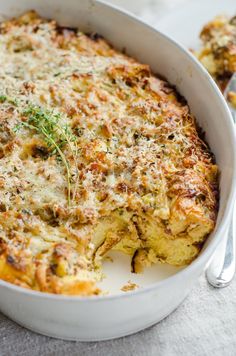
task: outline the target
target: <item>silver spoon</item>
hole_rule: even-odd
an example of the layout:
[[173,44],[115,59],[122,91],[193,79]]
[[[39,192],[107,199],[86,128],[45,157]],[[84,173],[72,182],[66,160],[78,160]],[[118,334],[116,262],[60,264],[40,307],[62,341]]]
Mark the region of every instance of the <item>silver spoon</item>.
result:
[[[235,204],[233,211],[232,217],[229,228],[227,237],[216,250],[214,257],[206,271],[206,276],[208,281],[213,287],[222,288],[228,286],[231,282],[235,274],[236,256],[235,242],[236,238],[236,206]],[[228,93],[231,91],[236,92],[236,73],[234,73],[225,90],[224,95],[229,105],[232,115],[234,122],[236,122],[236,109],[232,107],[228,100]]]

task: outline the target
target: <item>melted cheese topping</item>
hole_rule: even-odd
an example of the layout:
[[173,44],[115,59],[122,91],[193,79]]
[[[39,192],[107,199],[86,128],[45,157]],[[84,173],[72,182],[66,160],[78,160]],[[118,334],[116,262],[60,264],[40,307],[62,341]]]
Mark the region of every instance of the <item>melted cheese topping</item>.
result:
[[[89,295],[100,293],[95,283],[102,278],[101,261],[109,250],[116,249],[132,256],[132,272],[140,272],[143,268],[159,261],[177,265],[188,264],[197,256],[204,241],[214,227],[217,209],[217,167],[207,145],[200,139],[195,122],[184,99],[167,82],[154,77],[148,67],[115,50],[96,33],[88,36],[78,31],[59,27],[55,21],[46,21],[32,11],[16,19],[2,23],[0,29],[0,194],[0,278],[28,288],[55,293]],[[50,118],[57,117],[60,127],[72,131],[74,139],[61,145],[62,154],[69,167],[69,183],[65,162],[55,154],[42,133],[25,125],[30,122],[25,111],[33,107]]]

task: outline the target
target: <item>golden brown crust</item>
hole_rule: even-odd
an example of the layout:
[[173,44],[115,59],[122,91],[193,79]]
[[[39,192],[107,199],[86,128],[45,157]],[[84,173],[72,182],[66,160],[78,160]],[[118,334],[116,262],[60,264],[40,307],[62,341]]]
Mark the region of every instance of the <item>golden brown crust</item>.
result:
[[100,261],[112,248],[134,256],[135,264],[141,268],[160,261],[176,265],[190,263],[200,251],[200,246],[214,227],[217,211],[217,167],[207,145],[200,139],[195,121],[184,99],[165,81],[154,77],[149,67],[115,50],[100,36],[93,34],[89,36],[75,30],[59,27],[55,21],[46,21],[33,12],[0,25],[1,59],[0,112],[0,278],[28,288],[52,293],[65,294],[92,295],[100,293],[95,283],[101,279]]

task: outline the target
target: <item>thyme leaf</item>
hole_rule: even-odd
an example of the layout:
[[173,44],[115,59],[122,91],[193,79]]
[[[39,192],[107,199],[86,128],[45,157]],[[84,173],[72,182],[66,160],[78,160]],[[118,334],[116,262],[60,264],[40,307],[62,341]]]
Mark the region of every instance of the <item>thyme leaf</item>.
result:
[[[72,176],[70,164],[65,155],[63,151],[64,147],[68,145],[73,157],[76,168],[77,166],[77,159],[78,151],[76,141],[76,136],[72,132],[70,128],[67,124],[63,124],[61,119],[61,114],[48,110],[43,109],[41,106],[30,105],[23,111],[22,115],[28,119],[21,122],[13,128],[15,133],[22,127],[34,130],[40,134],[43,138],[45,142],[50,150],[50,154],[56,156],[64,165],[66,170],[67,180],[67,189],[68,193],[67,196],[68,204],[70,207],[71,201],[71,188]],[[73,199],[76,193],[74,190]]]

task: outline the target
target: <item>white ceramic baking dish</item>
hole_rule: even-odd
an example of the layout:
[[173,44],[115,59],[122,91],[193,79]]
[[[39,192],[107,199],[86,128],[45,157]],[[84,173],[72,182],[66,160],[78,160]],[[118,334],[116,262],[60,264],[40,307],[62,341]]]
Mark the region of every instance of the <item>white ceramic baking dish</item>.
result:
[[141,289],[121,294],[87,298],[73,297],[45,294],[28,290],[0,281],[0,310],[12,319],[28,328],[43,334],[66,339],[86,341],[108,339],[130,334],[147,327],[161,320],[174,310],[184,299],[203,270],[226,231],[235,194],[235,185],[236,149],[234,129],[228,108],[221,94],[211,78],[192,56],[179,45],[164,35],[144,24],[137,19],[113,7],[97,1],[59,0],[33,0],[9,1],[0,0],[0,13],[9,17],[17,15],[28,9],[35,9],[43,16],[56,19],[61,24],[67,26],[76,26],[85,31],[95,31],[101,34],[106,38],[117,48],[126,49],[127,53],[137,58],[142,62],[150,64],[154,72],[160,73],[168,79],[170,83],[176,85],[181,94],[185,96],[199,123],[206,132],[206,138],[215,155],[221,171],[220,184],[220,207],[216,229],[207,241],[199,257],[189,266],[163,281],[154,283]]

